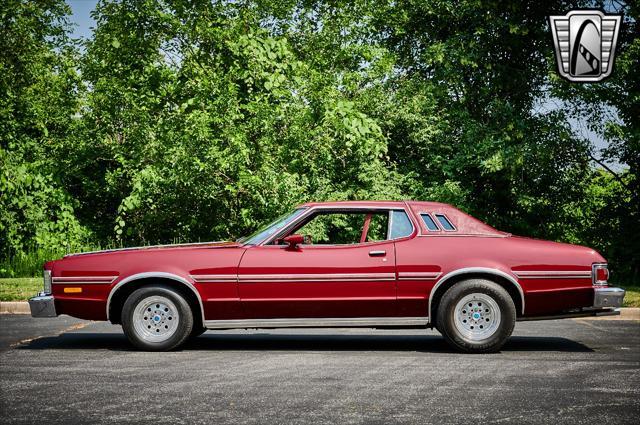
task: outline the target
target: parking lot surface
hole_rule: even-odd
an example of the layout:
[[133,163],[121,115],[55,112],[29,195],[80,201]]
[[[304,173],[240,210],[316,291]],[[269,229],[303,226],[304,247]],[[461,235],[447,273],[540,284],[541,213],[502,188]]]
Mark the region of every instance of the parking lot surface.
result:
[[133,351],[119,327],[104,323],[82,321],[63,316],[55,319],[33,319],[27,316],[0,315],[0,422],[5,423],[133,423],[146,422],[183,424],[206,423],[260,424],[265,423],[335,424],[446,423],[637,423],[640,413],[640,321],[574,320],[517,323],[513,337],[500,353],[488,355],[465,355],[452,352],[437,332],[421,330],[328,329],[210,331],[174,353],[152,353]]

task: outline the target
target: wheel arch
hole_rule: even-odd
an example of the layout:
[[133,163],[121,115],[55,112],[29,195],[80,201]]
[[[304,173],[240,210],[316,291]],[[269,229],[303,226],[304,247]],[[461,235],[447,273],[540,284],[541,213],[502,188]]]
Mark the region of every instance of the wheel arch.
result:
[[164,284],[177,290],[183,295],[194,311],[194,319],[204,325],[204,310],[201,296],[193,284],[184,278],[171,273],[161,272],[146,272],[129,276],[123,279],[112,288],[107,299],[106,310],[107,319],[115,324],[120,322],[120,314],[126,298],[137,289],[148,285],[160,283]]
[[451,287],[461,281],[473,278],[481,278],[486,279],[498,284],[507,290],[514,302],[518,316],[524,315],[525,307],[525,299],[523,290],[515,277],[501,270],[491,268],[475,267],[454,270],[448,273],[439,280],[433,288],[429,297],[428,310],[429,323],[434,326],[436,322],[436,316],[440,301],[445,292]]

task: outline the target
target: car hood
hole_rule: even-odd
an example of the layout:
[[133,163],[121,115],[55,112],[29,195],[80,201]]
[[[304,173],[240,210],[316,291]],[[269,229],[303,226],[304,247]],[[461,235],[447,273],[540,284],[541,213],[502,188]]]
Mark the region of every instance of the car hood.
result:
[[215,241],[211,242],[207,242],[187,243],[175,244],[157,245],[143,246],[101,250],[77,253],[69,254],[65,255],[64,258],[88,255],[104,254],[128,251],[143,251],[160,250],[177,249],[200,248],[225,248],[238,246],[238,243],[229,241]]

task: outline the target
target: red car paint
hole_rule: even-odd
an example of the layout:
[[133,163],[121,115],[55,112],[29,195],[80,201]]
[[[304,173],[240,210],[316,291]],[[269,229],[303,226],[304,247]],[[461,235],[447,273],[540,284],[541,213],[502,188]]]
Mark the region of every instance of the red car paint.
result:
[[[384,317],[429,317],[442,290],[458,278],[480,276],[498,280],[510,289],[520,317],[530,317],[558,314],[574,309],[591,306],[593,302],[592,264],[606,262],[597,252],[586,247],[518,237],[498,231],[445,203],[409,202],[352,202],[312,203],[301,206],[311,211],[326,209],[401,209],[408,214],[414,229],[411,235],[399,239],[348,245],[302,245],[293,250],[281,245],[247,245],[229,242],[141,248],[71,255],[45,264],[45,269],[51,271],[53,280],[52,289],[57,313],[85,319],[118,321],[118,293],[134,286],[165,279],[188,288],[197,296],[204,320],[289,318]],[[429,231],[420,217],[420,213],[444,214],[455,227],[454,231]],[[83,288],[81,293],[65,293],[66,287]]]

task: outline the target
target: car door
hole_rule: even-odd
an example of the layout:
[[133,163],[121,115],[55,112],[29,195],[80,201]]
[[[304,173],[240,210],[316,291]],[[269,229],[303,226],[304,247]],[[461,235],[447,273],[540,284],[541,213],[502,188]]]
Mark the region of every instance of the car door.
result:
[[433,289],[443,273],[442,265],[457,257],[455,249],[451,249],[451,245],[458,243],[459,238],[437,236],[448,232],[438,220],[433,213],[419,210],[414,210],[420,232],[420,237],[401,241],[395,244],[397,259],[396,263],[398,278],[397,292],[398,298],[397,308],[399,316],[418,317],[427,315],[429,310],[429,299]]
[[333,318],[394,316],[396,312],[396,278],[394,242],[390,240],[368,242],[363,240],[349,244],[305,244],[293,249],[277,244],[257,246],[248,248],[239,266],[239,292],[245,316],[249,318]]

